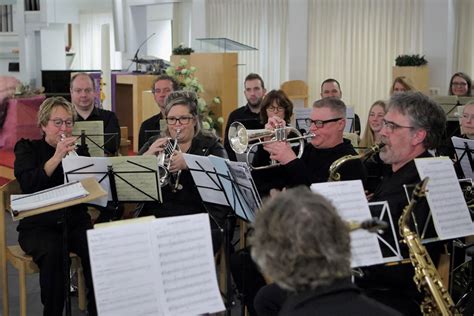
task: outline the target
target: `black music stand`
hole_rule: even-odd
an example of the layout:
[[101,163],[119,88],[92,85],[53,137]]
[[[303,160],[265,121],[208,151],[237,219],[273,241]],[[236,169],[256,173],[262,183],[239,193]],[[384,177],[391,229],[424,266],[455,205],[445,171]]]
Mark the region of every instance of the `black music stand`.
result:
[[[119,137],[118,133],[114,133],[92,134],[86,134],[86,130],[81,130],[81,135],[72,135],[74,136],[78,136],[80,140],[80,146],[86,146],[93,145],[98,148],[107,156],[111,156],[115,154],[117,150],[115,152],[111,152],[105,148],[109,144],[114,145],[114,148],[118,148],[118,137]],[[97,142],[93,137],[103,137],[104,140],[102,145]]]
[[19,220],[28,217],[53,211],[63,209],[63,219],[62,223],[63,227],[63,263],[65,302],[66,315],[71,316],[71,301],[69,293],[70,289],[70,263],[68,241],[67,216],[69,207],[80,204],[87,203],[107,195],[107,192],[103,190],[97,181],[92,178],[87,178],[80,181],[85,189],[89,194],[87,196],[59,203],[27,211],[16,213],[12,212],[13,218],[15,220]]
[[[461,154],[458,159],[455,163],[456,166],[461,167],[462,167],[461,162],[463,159],[467,159],[471,168],[471,175],[473,171],[474,173],[474,166],[473,159],[474,149],[471,149],[467,141],[464,142],[464,147],[455,147],[453,148],[457,151],[455,152],[458,153],[458,151],[462,151]],[[465,173],[465,177],[469,177],[470,175]],[[464,174],[464,169],[463,172]]]

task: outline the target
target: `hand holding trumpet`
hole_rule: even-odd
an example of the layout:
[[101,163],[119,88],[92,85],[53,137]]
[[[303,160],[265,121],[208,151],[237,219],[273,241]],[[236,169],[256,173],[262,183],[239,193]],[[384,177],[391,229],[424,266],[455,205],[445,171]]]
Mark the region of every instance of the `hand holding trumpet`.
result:
[[[297,158],[296,154],[294,152],[291,147],[290,143],[285,140],[281,141],[277,141],[269,143],[264,144],[263,147],[270,155],[270,159],[278,161],[280,164],[284,165]],[[267,124],[265,125],[265,129],[270,130],[274,130],[278,128],[281,128],[285,126],[286,122],[279,117],[275,116],[269,118]],[[267,138],[266,141],[271,139]]]

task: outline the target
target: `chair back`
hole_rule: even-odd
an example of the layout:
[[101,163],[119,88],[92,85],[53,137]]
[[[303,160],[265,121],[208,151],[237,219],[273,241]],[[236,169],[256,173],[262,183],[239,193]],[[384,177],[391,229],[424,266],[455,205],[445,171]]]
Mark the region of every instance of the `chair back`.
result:
[[308,87],[305,81],[301,80],[291,80],[289,81],[283,82],[281,85],[281,90],[283,90],[290,100],[299,99],[303,99],[304,101],[304,106],[307,107],[308,105]]

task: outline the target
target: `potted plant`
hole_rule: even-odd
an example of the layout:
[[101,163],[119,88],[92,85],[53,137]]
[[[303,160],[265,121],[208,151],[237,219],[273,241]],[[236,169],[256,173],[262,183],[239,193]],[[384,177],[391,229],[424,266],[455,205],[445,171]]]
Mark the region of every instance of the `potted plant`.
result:
[[428,63],[424,56],[416,55],[406,55],[399,55],[395,60],[395,65],[392,70],[392,79],[402,76],[409,78],[413,83],[416,90],[420,91],[428,95],[429,89],[429,69],[427,65]]

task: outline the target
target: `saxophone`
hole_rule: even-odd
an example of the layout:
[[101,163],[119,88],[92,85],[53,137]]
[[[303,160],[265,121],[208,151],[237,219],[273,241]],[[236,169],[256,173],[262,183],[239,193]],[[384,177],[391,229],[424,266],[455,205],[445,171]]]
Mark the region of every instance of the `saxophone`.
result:
[[355,155],[347,155],[340,158],[334,161],[331,165],[329,169],[329,176],[328,181],[340,181],[341,177],[340,173],[338,171],[341,166],[345,163],[352,160],[361,159],[367,159],[374,154],[379,152],[381,148],[385,147],[385,143],[380,143],[374,145],[361,154]]
[[425,196],[426,186],[429,179],[427,176],[424,180],[417,184],[413,192],[410,202],[404,209],[399,219],[399,231],[403,241],[408,246],[410,259],[415,271],[414,280],[419,291],[425,295],[420,307],[421,311],[424,315],[462,315],[456,308],[450,295],[443,285],[440,276],[425,247],[416,233],[410,230],[409,225],[409,221],[411,214],[417,203],[420,197]]

